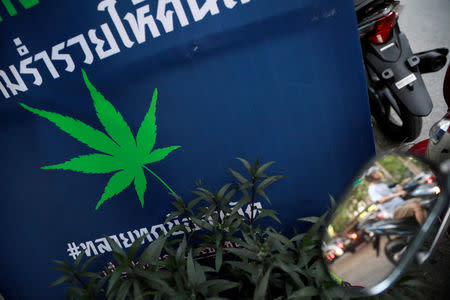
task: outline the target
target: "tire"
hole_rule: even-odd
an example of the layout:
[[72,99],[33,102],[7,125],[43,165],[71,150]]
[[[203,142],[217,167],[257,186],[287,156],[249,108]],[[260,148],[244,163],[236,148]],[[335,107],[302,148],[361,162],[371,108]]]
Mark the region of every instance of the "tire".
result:
[[385,254],[388,259],[392,264],[397,265],[398,263],[401,259],[402,255],[406,249],[408,245],[408,243],[403,239],[399,238],[390,241],[386,243],[385,248]]
[[383,133],[394,141],[407,142],[413,141],[419,136],[422,128],[422,117],[411,114],[407,108],[402,103],[398,102],[400,112],[397,114],[388,100],[383,96],[379,97],[374,95],[369,92],[370,105],[372,114]]

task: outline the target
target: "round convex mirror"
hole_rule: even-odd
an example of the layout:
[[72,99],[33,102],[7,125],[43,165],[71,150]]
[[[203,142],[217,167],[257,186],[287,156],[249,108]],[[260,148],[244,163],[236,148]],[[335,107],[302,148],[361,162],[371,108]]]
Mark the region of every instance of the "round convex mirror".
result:
[[438,199],[441,190],[435,173],[428,164],[417,158],[398,154],[388,154],[373,162],[362,171],[342,198],[336,210],[331,217],[322,241],[322,251],[326,265],[331,275],[355,286],[372,287],[389,277],[408,251],[409,246],[419,232],[421,228]]

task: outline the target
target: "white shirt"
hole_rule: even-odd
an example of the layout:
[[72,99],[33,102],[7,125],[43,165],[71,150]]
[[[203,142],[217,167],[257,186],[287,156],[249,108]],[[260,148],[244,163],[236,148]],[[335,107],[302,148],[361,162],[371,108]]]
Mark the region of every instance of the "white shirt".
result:
[[395,209],[398,206],[403,204],[404,200],[400,197],[396,197],[389,201],[382,203],[377,202],[383,198],[391,195],[395,193],[395,189],[389,189],[388,185],[381,183],[377,184],[370,184],[368,189],[368,193],[372,201],[376,203],[378,207],[385,217],[389,218],[393,218]]

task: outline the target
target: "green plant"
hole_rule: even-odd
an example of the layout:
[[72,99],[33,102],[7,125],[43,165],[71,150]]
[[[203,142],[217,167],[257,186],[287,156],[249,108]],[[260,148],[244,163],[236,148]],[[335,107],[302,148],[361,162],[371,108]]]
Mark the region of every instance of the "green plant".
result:
[[[119,299],[274,299],[353,298],[351,290],[340,286],[328,275],[322,262],[322,254],[319,247],[321,236],[321,230],[325,225],[327,213],[320,217],[308,217],[299,220],[314,223],[307,232],[297,234],[290,238],[277,231],[266,222],[271,219],[279,222],[275,211],[257,207],[258,200],[264,199],[271,203],[264,189],[284,177],[280,175],[270,176],[264,173],[274,162],[260,165],[259,160],[252,165],[243,159],[239,158],[247,172],[246,176],[234,170],[229,170],[236,180],[213,192],[200,185],[192,193],[197,197],[189,202],[174,194],[174,209],[165,222],[181,217],[182,224],[173,226],[168,234],[161,236],[142,251],[139,251],[145,235],[136,240],[129,249],[127,253],[112,240],[108,238],[115,260],[116,269],[106,271],[106,276],[99,273],[83,273],[84,268],[77,270],[83,255],[78,257],[73,266],[60,262],[57,269],[65,273],[55,284],[66,284],[66,291],[71,299],[92,299],[96,298]],[[213,248],[215,253],[214,257],[201,257],[202,251],[206,248]],[[241,212],[246,206],[250,209],[248,215]],[[233,248],[224,246],[230,242],[239,247]],[[183,233],[172,237],[175,231]],[[106,280],[108,288],[102,288]],[[332,209],[336,205],[332,199]]]
[[109,278],[108,276],[101,276],[101,274],[92,272],[87,272],[86,269],[98,256],[94,256],[88,259],[80,266],[81,261],[84,257],[85,252],[83,250],[71,266],[63,261],[55,260],[56,266],[50,267],[53,269],[62,272],[64,275],[49,285],[52,286],[56,286],[62,283],[68,283],[71,285],[66,288],[66,294],[69,299],[98,299],[99,296],[104,293],[103,287]]

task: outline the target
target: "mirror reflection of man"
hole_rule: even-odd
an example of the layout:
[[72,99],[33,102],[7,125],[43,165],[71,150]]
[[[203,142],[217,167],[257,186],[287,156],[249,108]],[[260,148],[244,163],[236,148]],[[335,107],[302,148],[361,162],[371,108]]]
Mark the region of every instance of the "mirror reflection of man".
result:
[[408,193],[400,187],[391,189],[385,184],[381,182],[382,178],[383,178],[377,167],[371,167],[366,173],[365,178],[369,183],[368,193],[372,201],[376,203],[377,206],[386,218],[402,219],[407,217],[414,216],[417,222],[421,225],[424,223],[425,216],[418,199],[413,199],[406,201],[402,198]]

